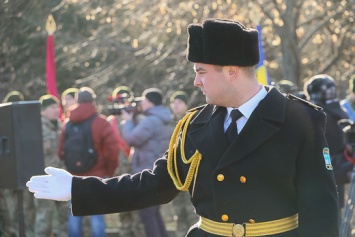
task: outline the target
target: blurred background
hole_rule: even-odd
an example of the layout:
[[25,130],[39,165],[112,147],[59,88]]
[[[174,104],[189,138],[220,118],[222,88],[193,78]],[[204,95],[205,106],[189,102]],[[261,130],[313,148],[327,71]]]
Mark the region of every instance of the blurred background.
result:
[[304,81],[316,74],[325,73],[334,77],[337,82],[340,97],[345,97],[349,78],[354,73],[355,55],[355,29],[354,20],[355,0],[330,1],[326,0],[257,0],[251,1],[233,0],[215,0],[211,1],[193,0],[184,1],[162,0],[53,0],[49,1],[35,0],[28,1],[18,0],[0,0],[0,100],[10,91],[19,89],[24,95],[26,100],[36,100],[42,95],[47,93],[46,80],[46,43],[48,36],[45,25],[50,13],[56,22],[56,30],[53,35],[55,44],[56,81],[59,94],[69,87],[89,86],[96,92],[98,107],[105,105],[114,88],[123,85],[133,88],[135,95],[140,96],[143,90],[150,87],[158,87],[168,94],[178,90],[185,90],[191,95],[195,105],[204,103],[205,99],[193,85],[194,73],[192,64],[186,61],[187,24],[201,21],[207,18],[227,18],[241,21],[248,27],[261,26],[266,68],[271,81],[289,80],[302,89]]

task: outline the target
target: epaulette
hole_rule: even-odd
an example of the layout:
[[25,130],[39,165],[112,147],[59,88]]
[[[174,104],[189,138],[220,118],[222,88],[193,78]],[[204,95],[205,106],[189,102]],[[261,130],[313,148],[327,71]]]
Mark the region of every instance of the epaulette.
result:
[[299,101],[317,110],[323,110],[323,108],[313,103],[298,97],[292,94],[287,94],[286,98],[287,97],[289,99]]
[[190,109],[186,112],[193,112],[204,108],[204,106],[205,108],[207,104],[203,104],[205,105],[201,105]]

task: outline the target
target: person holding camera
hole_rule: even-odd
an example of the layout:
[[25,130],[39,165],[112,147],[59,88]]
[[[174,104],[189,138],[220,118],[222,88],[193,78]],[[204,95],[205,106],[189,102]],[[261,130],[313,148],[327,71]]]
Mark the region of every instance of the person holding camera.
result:
[[[109,98],[109,101],[113,102],[117,107],[111,105],[109,111],[110,115],[107,117],[107,121],[110,123],[114,130],[117,137],[118,143],[120,148],[119,157],[119,165],[115,172],[115,175],[121,175],[129,173],[132,173],[132,165],[131,148],[125,141],[122,137],[122,128],[121,121],[122,123],[121,113],[123,109],[130,105],[134,100],[134,94],[131,88],[127,86],[118,86],[113,90],[112,94]],[[143,224],[139,215],[138,211],[131,211],[119,213],[119,232],[120,236],[131,237],[145,237],[145,233],[144,229]],[[134,114],[135,122],[140,118],[144,117],[144,115]],[[138,109],[133,111],[138,113]]]
[[[122,109],[122,117],[123,121],[122,130],[122,135],[125,140],[130,146],[134,147],[134,152],[132,158],[132,173],[138,173],[145,169],[150,169],[153,165],[157,158],[162,156],[168,147],[170,135],[170,128],[169,128],[172,118],[170,110],[163,105],[163,95],[160,89],[155,88],[151,88],[144,91],[141,98],[137,98],[140,100],[140,106],[145,118],[141,120],[136,124],[133,121],[134,114],[126,111]],[[166,237],[168,236],[163,219],[160,212],[160,206],[158,205],[139,210],[139,212],[145,231],[147,237]]]

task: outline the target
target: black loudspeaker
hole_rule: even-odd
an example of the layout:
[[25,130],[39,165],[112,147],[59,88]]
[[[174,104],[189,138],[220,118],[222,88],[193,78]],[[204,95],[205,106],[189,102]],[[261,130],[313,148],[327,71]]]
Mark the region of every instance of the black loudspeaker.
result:
[[39,101],[19,101],[21,102],[6,103],[0,104],[0,188],[13,189],[22,189],[26,188],[25,184],[29,180],[31,176],[35,175],[44,174],[44,165],[43,144],[41,120],[41,107]]

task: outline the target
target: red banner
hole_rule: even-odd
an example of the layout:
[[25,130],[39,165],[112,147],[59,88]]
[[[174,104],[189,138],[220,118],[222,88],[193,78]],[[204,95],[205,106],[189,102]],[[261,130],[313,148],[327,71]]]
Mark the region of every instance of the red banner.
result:
[[53,35],[48,35],[47,41],[46,70],[46,81],[48,94],[55,95],[58,99],[58,93],[56,85],[56,75],[55,56],[54,39]]

